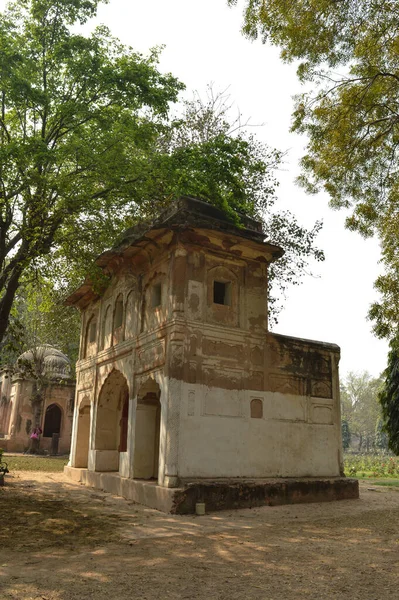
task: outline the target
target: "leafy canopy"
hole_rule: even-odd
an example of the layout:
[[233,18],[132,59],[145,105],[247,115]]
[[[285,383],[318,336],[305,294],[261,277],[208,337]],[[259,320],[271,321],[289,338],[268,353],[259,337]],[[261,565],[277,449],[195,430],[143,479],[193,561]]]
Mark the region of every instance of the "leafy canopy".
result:
[[[382,247],[382,261],[386,272],[375,283],[381,294],[381,301],[372,306],[370,314],[375,323],[375,332],[382,337],[392,337],[398,329],[399,321],[398,305],[399,275],[397,256],[397,244],[399,225],[399,186],[398,175],[399,115],[399,2],[395,0],[341,0],[305,0],[301,2],[282,0],[245,0],[244,33],[251,38],[259,36],[264,40],[279,46],[284,61],[300,61],[297,72],[301,81],[312,83],[312,92],[298,96],[292,130],[309,135],[307,153],[302,160],[303,174],[300,181],[311,191],[316,191],[322,187],[330,194],[332,207],[352,209],[346,225],[366,236],[378,234]],[[230,5],[237,4],[237,0],[227,0]]]
[[395,454],[399,455],[399,346],[398,339],[393,339],[390,344],[390,351],[388,355],[388,364],[384,374],[384,382],[383,387],[379,395],[379,400],[382,407],[385,425],[384,428],[388,435],[388,446]]
[[205,99],[196,94],[180,106],[177,116],[170,117],[169,124],[157,139],[151,159],[153,172],[162,173],[158,198],[151,198],[133,213],[122,213],[97,227],[96,222],[90,222],[92,232],[87,244],[75,244],[78,223],[64,241],[61,249],[52,253],[42,262],[41,276],[56,283],[56,289],[67,291],[79,285],[89,271],[92,278],[98,277],[98,271],[93,271],[92,260],[106,248],[111,246],[124,228],[142,218],[149,219],[167,203],[183,194],[193,195],[212,202],[224,209],[239,225],[239,214],[248,214],[262,221],[269,240],[284,247],[285,255],[271,266],[269,274],[270,310],[270,321],[275,324],[282,306],[282,301],[290,285],[300,284],[304,274],[309,272],[309,262],[313,260],[319,261],[324,259],[323,253],[316,245],[316,238],[322,224],[318,222],[309,230],[301,226],[289,211],[278,211],[276,193],[278,185],[274,174],[282,159],[281,152],[270,148],[252,135],[248,134],[239,114],[235,119],[229,97],[225,92],[216,92],[209,85]]
[[99,222],[111,214],[140,201],[150,191],[149,180],[143,181],[149,170],[142,167],[147,164],[147,152],[162,125],[170,103],[176,100],[183,85],[170,75],[162,75],[157,68],[157,51],[145,58],[113,39],[106,27],[99,27],[88,37],[73,32],[73,24],[86,22],[96,12],[98,1],[86,0],[22,0],[10,4],[0,19],[0,198],[0,341],[4,334],[14,297],[22,275],[33,263],[61,244],[79,222],[83,242],[91,234],[90,227],[86,231],[84,223]]
[[382,382],[380,378],[374,378],[367,372],[357,373],[349,372],[346,377],[342,379],[340,392],[341,400],[342,429],[346,437],[345,441],[349,446],[350,437],[356,436],[358,445],[357,450],[360,451],[365,450],[370,451],[376,445],[376,429],[382,415],[381,407],[378,401],[378,395]]
[[[187,194],[198,196],[223,208],[237,223],[241,212],[265,218],[272,242],[287,244],[287,254],[275,269],[283,288],[303,273],[309,257],[323,258],[322,253],[313,246],[319,225],[307,232],[288,214],[272,214],[276,184],[273,173],[282,156],[239,129],[233,131],[224,111],[215,110],[214,99],[202,106],[195,102],[186,104],[183,114],[173,116],[170,109],[184,86],[171,75],[158,71],[158,50],[153,50],[147,58],[120,44],[103,25],[88,35],[81,35],[76,25],[95,15],[99,0],[19,0],[10,4],[0,18],[0,229],[0,343],[3,339],[20,284],[24,287],[18,297],[29,303],[29,285],[38,272],[45,288],[52,287],[54,299],[71,285],[77,285],[90,267],[94,257],[111,245],[118,234],[141,219],[152,217],[177,196]],[[47,333],[41,343],[49,342]]]

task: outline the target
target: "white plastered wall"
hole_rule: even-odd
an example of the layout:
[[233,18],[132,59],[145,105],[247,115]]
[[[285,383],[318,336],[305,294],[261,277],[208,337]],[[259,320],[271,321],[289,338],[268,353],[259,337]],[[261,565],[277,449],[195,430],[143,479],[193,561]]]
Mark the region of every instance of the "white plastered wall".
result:
[[[179,454],[179,474],[180,478],[257,477],[293,477],[340,476],[339,446],[340,442],[340,423],[336,400],[276,393],[212,388],[202,385],[184,383],[180,419]],[[263,418],[250,418],[250,404],[252,399],[261,399],[263,403]]]

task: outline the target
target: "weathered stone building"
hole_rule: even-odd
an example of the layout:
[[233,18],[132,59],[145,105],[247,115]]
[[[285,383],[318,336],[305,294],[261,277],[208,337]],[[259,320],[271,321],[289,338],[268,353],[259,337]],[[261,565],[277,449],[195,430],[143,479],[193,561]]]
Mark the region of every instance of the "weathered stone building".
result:
[[[269,264],[284,254],[282,249],[265,241],[260,224],[248,218],[237,228],[216,208],[192,198],[182,198],[150,226],[129,230],[119,244],[99,257],[97,263],[111,278],[109,286],[100,297],[87,281],[67,301],[82,311],[81,355],[77,367],[77,389],[69,474],[87,484],[103,488],[159,508],[177,510],[176,504],[185,505],[183,489],[193,492],[193,481],[211,480],[213,485],[234,478],[260,480],[266,478],[339,478],[342,468],[338,366],[340,351],[336,345],[273,334],[268,331],[267,281]],[[333,498],[356,494],[352,491],[327,493]],[[180,488],[180,497],[172,488]]]
[[[39,346],[33,351],[29,351],[20,356],[15,366],[11,369],[3,369],[0,374],[0,447],[9,452],[24,452],[30,447],[30,438],[35,427],[36,420],[34,414],[35,406],[32,402],[38,382],[32,375],[32,370],[26,367],[38,361],[40,368],[40,377],[43,388],[43,399],[37,407],[40,411],[39,420],[41,428],[39,450],[49,452],[54,448],[58,448],[58,453],[67,454],[70,449],[75,388],[75,382],[70,375],[70,362],[67,356],[57,349],[47,345]],[[57,442],[54,447],[53,434],[57,435]]]

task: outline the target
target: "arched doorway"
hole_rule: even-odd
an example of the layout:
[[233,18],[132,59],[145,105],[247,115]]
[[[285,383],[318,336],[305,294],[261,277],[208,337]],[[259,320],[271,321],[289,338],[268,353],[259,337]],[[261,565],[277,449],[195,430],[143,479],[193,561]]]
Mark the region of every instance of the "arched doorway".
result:
[[46,409],[44,425],[43,430],[43,437],[52,437],[54,433],[60,435],[61,427],[62,411],[60,407],[56,404],[51,404]]
[[161,409],[160,398],[160,389],[157,383],[151,379],[144,384],[140,389],[138,395],[136,412],[135,435],[134,466],[134,478],[150,479],[158,478],[160,435]]
[[103,460],[99,457],[98,470],[110,471],[119,469],[119,452],[125,452],[127,448],[128,403],[129,395],[128,385],[125,378],[120,371],[114,370],[110,374],[105,381],[101,389],[98,400],[96,420],[95,439],[95,450],[104,452]]
[[89,439],[90,435],[90,414],[91,412],[90,399],[86,396],[79,405],[77,425],[76,450],[75,453],[75,462],[74,466],[80,468],[87,468],[88,464]]

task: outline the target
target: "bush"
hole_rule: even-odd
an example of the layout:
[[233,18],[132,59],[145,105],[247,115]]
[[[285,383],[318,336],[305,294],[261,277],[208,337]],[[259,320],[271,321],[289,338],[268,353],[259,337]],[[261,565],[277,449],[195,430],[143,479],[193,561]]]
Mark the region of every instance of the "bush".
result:
[[380,477],[389,478],[399,478],[399,457],[390,456],[388,453],[379,453],[377,454],[346,454],[344,458],[345,474],[352,477],[371,477],[376,478]]

